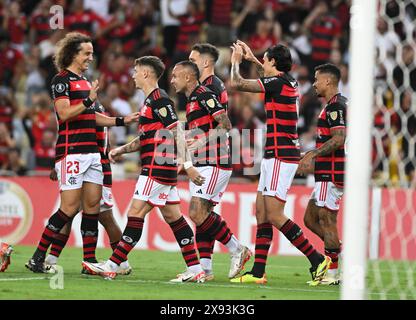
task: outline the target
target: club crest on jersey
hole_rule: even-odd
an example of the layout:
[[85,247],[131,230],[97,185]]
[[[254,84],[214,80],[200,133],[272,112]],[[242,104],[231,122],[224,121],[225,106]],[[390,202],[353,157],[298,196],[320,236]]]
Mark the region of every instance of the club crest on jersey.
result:
[[167,111],[166,107],[162,107],[164,108],[159,109],[159,113],[162,117],[166,117],[167,115]]
[[210,98],[212,99],[207,100],[207,102],[206,102],[209,108],[213,108],[215,107],[215,103],[214,99]]
[[335,121],[336,120],[338,116],[338,112],[336,111],[334,111],[330,113],[330,115],[331,119]]

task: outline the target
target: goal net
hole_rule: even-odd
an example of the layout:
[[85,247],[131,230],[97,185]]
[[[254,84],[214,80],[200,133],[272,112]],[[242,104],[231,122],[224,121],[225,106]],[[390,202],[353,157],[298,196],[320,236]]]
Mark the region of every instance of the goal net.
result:
[[416,299],[416,158],[416,3],[411,0],[378,0],[375,41],[376,51],[373,110],[374,122],[372,128],[372,152],[371,156],[372,170],[372,191],[370,199],[369,243],[365,297],[369,299]]

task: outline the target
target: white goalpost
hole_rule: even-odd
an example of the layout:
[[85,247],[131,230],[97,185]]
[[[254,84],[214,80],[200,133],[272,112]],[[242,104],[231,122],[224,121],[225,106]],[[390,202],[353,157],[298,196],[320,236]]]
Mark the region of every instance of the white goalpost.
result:
[[351,97],[348,108],[347,149],[345,203],[345,207],[343,223],[343,258],[342,262],[343,274],[341,296],[342,300],[365,299],[365,283],[367,256],[368,227],[370,182],[371,167],[370,163],[371,145],[372,108],[373,94],[373,75],[375,63],[375,52],[376,0],[354,0],[351,9],[351,16],[350,27],[351,31],[350,46],[350,79]]

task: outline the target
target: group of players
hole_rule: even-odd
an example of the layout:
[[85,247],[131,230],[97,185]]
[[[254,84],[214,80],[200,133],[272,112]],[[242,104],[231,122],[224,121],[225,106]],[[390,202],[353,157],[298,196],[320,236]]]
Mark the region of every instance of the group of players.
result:
[[[178,119],[173,102],[165,91],[159,88],[158,82],[165,69],[163,62],[156,56],[146,56],[136,59],[133,77],[137,88],[144,91],[146,98],[141,111],[123,118],[107,117],[97,100],[98,82],[89,83],[83,75],[92,60],[93,50],[91,39],[79,33],[69,33],[58,45],[55,62],[60,71],[51,82],[59,128],[59,135],[56,147],[55,174],[59,182],[61,203],[59,209],[49,219],[36,250],[25,266],[33,272],[52,272],[69,236],[72,219],[78,212],[82,212],[81,230],[84,256],[82,264],[83,272],[110,279],[132,272],[126,257],[141,238],[145,216],[157,206],[172,230],[180,248],[187,268],[171,282],[202,282],[214,280],[211,255],[216,240],[228,248],[231,258],[229,274],[230,282],[267,284],[265,269],[268,253],[273,237],[273,226],[282,232],[286,238],[306,256],[311,264],[311,285],[338,284],[337,264],[340,247],[336,224],[343,184],[346,100],[338,91],[339,71],[335,65],[327,64],[316,67],[314,87],[318,95],[324,97],[327,103],[319,115],[316,149],[301,157],[297,131],[299,93],[296,80],[289,75],[292,65],[290,50],[282,45],[273,46],[266,51],[261,64],[244,42],[238,41],[231,46],[231,84],[236,90],[264,93],[264,106],[267,118],[266,142],[257,192],[256,207],[257,227],[253,267],[251,271],[241,274],[253,253],[235,237],[222,217],[213,211],[227,187],[232,171],[228,142],[228,131],[232,128],[227,113],[227,91],[222,81],[214,74],[215,64],[219,56],[218,50],[212,44],[195,44],[188,60],[177,63],[173,68],[171,83],[176,92],[185,94],[187,99],[185,127],[188,131],[186,138],[182,124]],[[142,169],[137,182],[128,214],[127,225],[122,233],[112,215],[111,166],[122,154],[139,151]],[[298,225],[284,214],[285,201],[295,174],[308,174],[315,171],[315,188],[305,214],[305,224],[325,242],[325,254],[319,253],[306,238]],[[139,122],[139,134],[131,143],[109,150],[107,127],[124,125]],[[189,178],[191,199],[188,215],[196,226],[196,234],[180,212],[180,200],[176,186],[178,173],[184,169]],[[95,256],[99,222],[104,226],[109,236],[113,253],[106,262],[98,263]],[[255,80],[243,79],[238,68],[244,58],[256,65],[260,78]]]

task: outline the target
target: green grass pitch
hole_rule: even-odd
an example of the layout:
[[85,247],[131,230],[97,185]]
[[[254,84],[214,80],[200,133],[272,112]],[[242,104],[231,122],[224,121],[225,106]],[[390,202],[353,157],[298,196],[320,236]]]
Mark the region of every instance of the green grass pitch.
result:
[[[310,278],[308,270],[309,266],[307,259],[300,257],[270,256],[268,260],[267,273],[268,285],[246,284],[233,284],[228,281],[229,254],[214,254],[214,266],[215,280],[201,284],[188,283],[182,284],[173,284],[168,282],[178,273],[182,272],[185,268],[180,252],[168,253],[169,252],[135,250],[129,254],[129,261],[134,270],[130,276],[120,276],[111,281],[103,279],[97,276],[80,275],[82,252],[82,248],[65,248],[59,262],[64,271],[63,289],[51,289],[50,280],[54,275],[35,274],[26,269],[24,265],[34,251],[35,247],[25,246],[15,246],[11,264],[5,273],[0,273],[0,299],[100,299],[123,300],[127,299],[156,300],[218,300],[222,299],[243,300],[293,300],[297,299],[330,300],[339,299],[340,293],[340,286],[326,286],[310,287],[306,283]],[[111,253],[111,249],[97,249],[97,255],[98,259],[107,259]],[[393,292],[388,294],[388,299],[396,299],[400,297]],[[377,293],[372,293],[371,298],[378,298]],[[246,266],[251,269],[252,259]],[[383,278],[388,277],[387,270]]]

